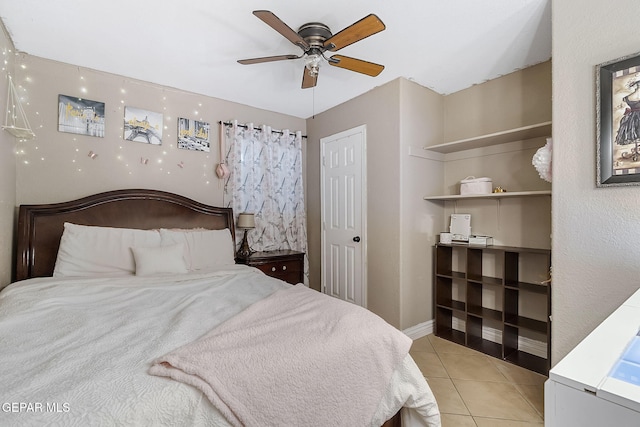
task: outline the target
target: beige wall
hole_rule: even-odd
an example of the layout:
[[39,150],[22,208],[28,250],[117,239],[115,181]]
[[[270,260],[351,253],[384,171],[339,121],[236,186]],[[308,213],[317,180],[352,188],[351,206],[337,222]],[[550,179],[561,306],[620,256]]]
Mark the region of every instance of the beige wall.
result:
[[[21,82],[27,89],[29,104],[24,107],[38,138],[18,145],[17,168],[17,203],[44,203],[65,201],[103,191],[126,188],[149,188],[175,192],[205,203],[219,205],[223,204],[223,187],[214,174],[214,168],[218,161],[218,121],[236,119],[241,123],[267,124],[276,129],[288,128],[306,133],[305,120],[144,82],[137,81],[126,77],[99,72],[32,56],[24,55],[19,65]],[[58,94],[81,97],[106,103],[106,136],[101,138],[57,132]],[[123,140],[124,106],[136,107],[164,113],[163,145],[159,146]],[[177,149],[177,117],[183,117],[205,121],[212,125],[210,153]],[[98,155],[92,159],[87,155],[91,151]],[[147,164],[141,164],[141,158],[149,159]]]
[[[4,130],[0,130],[0,288],[6,286],[11,280],[13,260],[12,256],[14,243],[14,217],[16,201],[16,180],[15,153],[16,139]],[[0,97],[3,107],[8,94],[7,74],[14,75],[16,58],[13,45],[6,33],[2,24],[0,24],[0,50],[2,54],[2,79],[0,79]],[[4,126],[4,113],[1,117]]]
[[[445,97],[445,141],[458,140],[550,121],[552,116],[551,87],[551,61],[542,63],[463,90]],[[452,213],[471,213],[472,233],[494,236],[494,244],[513,246],[551,248],[551,199],[548,195],[540,197],[497,200],[444,202],[446,227]],[[531,162],[536,151],[546,143],[545,137],[510,143],[446,155],[444,165],[444,185],[443,194],[458,194],[460,181],[468,176],[487,177],[493,179],[493,186],[500,186],[509,191],[551,190],[551,184],[541,179]]]
[[368,308],[395,326],[400,325],[399,264],[399,245],[400,201],[398,187],[400,166],[398,145],[399,135],[399,102],[400,80],[395,80],[307,120],[307,129],[309,137],[307,149],[307,177],[308,235],[310,251],[310,285],[316,289],[320,289],[320,263],[321,251],[320,221],[321,217],[320,202],[320,139],[362,125],[366,125],[367,141],[367,220],[368,224],[367,239],[368,261],[367,267],[368,281]]
[[[640,255],[640,187],[596,188],[595,65],[639,51],[640,34],[637,30],[637,17],[640,12],[640,4],[634,0],[617,0],[609,2],[594,0],[553,1],[553,127],[554,147],[553,172],[554,176],[553,195],[553,363],[555,364],[640,286],[640,264],[636,261]],[[577,18],[576,11],[588,11]]]
[[483,135],[551,120],[551,60],[537,65],[505,75],[499,78],[485,82],[446,96],[445,101],[445,122],[444,141],[453,141]]
[[441,162],[421,157],[424,153],[423,147],[430,141],[443,141],[443,111],[444,99],[441,95],[407,80],[400,79],[400,135],[398,147],[400,158],[400,180],[398,190],[400,194],[400,276],[401,312],[400,327],[404,329],[418,325],[433,318],[433,295],[432,286],[433,276],[431,247],[437,240],[437,234],[443,221],[443,211],[432,204],[423,200],[424,195],[440,192],[443,185],[443,166]]
[[[442,227],[448,227],[450,215],[454,213],[467,213],[471,215],[472,234],[488,235],[493,237],[494,244],[499,245],[551,249],[551,197],[546,195],[536,197],[475,200],[462,200],[441,202],[445,209],[445,223]],[[508,144],[514,150],[494,151],[490,149],[474,150],[475,157],[458,157],[445,162],[445,172],[446,194],[458,194],[460,180],[468,176],[491,177],[494,186],[500,186],[510,192],[523,191],[550,190],[551,185],[540,178],[531,162],[536,150],[546,144],[545,138],[537,138],[523,143]]]

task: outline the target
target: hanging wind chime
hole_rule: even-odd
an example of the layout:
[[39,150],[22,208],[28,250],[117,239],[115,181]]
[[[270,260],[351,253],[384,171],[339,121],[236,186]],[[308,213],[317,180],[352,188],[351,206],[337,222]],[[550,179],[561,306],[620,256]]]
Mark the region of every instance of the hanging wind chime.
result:
[[35,138],[35,134],[31,128],[21,104],[11,77],[9,74],[8,79],[8,90],[6,110],[5,123],[2,128],[14,136],[21,139],[28,140]]

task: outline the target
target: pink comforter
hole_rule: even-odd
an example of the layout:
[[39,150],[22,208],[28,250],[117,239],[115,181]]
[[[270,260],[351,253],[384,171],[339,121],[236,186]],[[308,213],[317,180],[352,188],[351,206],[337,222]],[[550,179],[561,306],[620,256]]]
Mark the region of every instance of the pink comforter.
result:
[[276,292],[223,323],[199,339],[155,360],[149,371],[152,375],[165,376],[194,386],[202,391],[233,426],[368,426],[395,369],[407,354],[412,342],[408,337],[368,310],[330,297],[299,285],[290,288]]

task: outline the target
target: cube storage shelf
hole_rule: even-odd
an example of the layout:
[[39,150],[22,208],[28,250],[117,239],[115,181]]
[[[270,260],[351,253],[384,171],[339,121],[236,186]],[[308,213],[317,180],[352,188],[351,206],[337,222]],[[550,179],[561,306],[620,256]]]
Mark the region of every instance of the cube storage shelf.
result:
[[[462,245],[436,244],[435,249],[434,289],[435,335],[529,369],[547,376],[550,367],[551,301],[550,282],[543,281],[536,283],[522,281],[521,263],[528,257],[540,270],[548,272],[551,266],[551,251],[546,249],[494,246],[481,247]],[[519,350],[519,337],[531,333],[545,338],[547,354],[545,358]],[[543,321],[521,314],[523,305],[535,294],[546,299],[546,312]],[[501,342],[494,342],[483,337],[483,326],[501,330]],[[488,307],[483,300],[487,293],[498,295],[497,301],[501,302],[498,307]],[[483,275],[483,265],[492,261],[497,266],[490,272],[498,277]]]

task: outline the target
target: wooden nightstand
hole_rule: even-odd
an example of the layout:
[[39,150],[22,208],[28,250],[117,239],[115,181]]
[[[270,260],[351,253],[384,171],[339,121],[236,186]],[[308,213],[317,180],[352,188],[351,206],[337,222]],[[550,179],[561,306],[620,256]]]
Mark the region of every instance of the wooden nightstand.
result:
[[303,283],[304,279],[304,252],[300,252],[291,250],[275,250],[277,251],[256,252],[252,253],[249,257],[245,258],[238,257],[235,261],[239,264],[245,264],[259,269],[271,277],[277,278],[292,284]]

